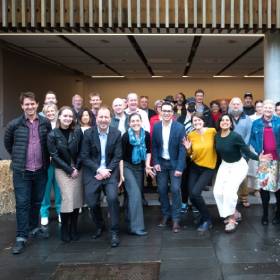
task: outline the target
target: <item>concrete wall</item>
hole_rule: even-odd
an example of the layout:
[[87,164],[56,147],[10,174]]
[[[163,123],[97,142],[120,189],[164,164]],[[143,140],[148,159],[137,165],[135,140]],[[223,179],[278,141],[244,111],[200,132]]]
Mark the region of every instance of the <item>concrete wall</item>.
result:
[[[0,155],[1,158],[8,158],[7,154],[3,146],[3,136],[6,124],[12,119],[22,113],[19,102],[19,94],[23,91],[33,91],[39,99],[40,105],[43,103],[45,93],[49,90],[52,90],[56,92],[58,97],[59,105],[71,105],[71,97],[77,93],[83,95],[84,89],[84,77],[79,76],[53,65],[44,63],[36,59],[20,55],[11,51],[1,49],[0,62],[0,100],[3,105],[3,108],[0,107],[1,124]],[[1,76],[1,66],[3,70],[3,74]],[[1,64],[1,54],[3,59]],[[3,91],[1,91],[1,87],[3,87]],[[43,106],[39,106],[40,110]]]
[[178,92],[182,92],[187,96],[193,96],[196,89],[200,88],[204,90],[206,94],[205,97],[205,102],[208,103],[212,100],[220,98],[230,98],[234,96],[243,97],[244,91],[251,91],[254,95],[255,100],[263,98],[263,79],[235,79],[223,78],[201,79],[193,79],[186,78],[182,79],[123,79],[119,80],[113,79],[108,80],[98,79],[94,79],[87,82],[85,86],[86,92],[95,91],[99,92],[102,95],[103,103],[111,106],[112,99],[116,97],[125,97],[128,92],[135,92],[141,95],[148,95],[150,98],[150,105],[157,99],[162,98],[168,95],[173,95]]

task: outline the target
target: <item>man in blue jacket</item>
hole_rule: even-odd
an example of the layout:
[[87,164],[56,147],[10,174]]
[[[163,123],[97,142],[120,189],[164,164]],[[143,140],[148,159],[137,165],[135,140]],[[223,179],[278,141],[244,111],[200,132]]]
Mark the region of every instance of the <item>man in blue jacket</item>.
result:
[[[180,232],[180,221],[181,199],[181,192],[180,188],[182,175],[185,165],[186,152],[182,142],[185,135],[185,130],[183,125],[173,120],[173,115],[174,113],[172,104],[168,102],[164,102],[162,105],[162,121],[155,124],[152,137],[152,153],[155,171],[157,172],[157,179],[158,189],[160,197],[162,217],[159,227],[166,227],[169,220],[172,218],[173,225],[172,229],[174,233]],[[170,204],[168,194],[168,181],[169,177],[171,184],[170,186],[172,195],[172,207]]]

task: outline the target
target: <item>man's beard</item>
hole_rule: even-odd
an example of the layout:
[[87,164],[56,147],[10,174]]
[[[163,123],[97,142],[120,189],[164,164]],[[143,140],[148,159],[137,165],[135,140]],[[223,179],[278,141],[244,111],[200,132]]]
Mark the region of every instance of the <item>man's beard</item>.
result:
[[234,110],[231,108],[229,108],[228,111],[228,113],[234,117],[239,117],[243,112],[243,108],[237,109],[239,110]]

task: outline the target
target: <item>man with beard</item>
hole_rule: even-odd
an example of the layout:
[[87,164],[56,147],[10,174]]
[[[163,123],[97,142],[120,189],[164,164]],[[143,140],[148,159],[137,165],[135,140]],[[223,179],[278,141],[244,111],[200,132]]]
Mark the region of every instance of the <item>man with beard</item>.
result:
[[[233,120],[233,130],[239,134],[240,134],[246,144],[250,143],[249,142],[250,135],[251,131],[252,123],[251,119],[244,113],[243,109],[243,105],[241,99],[238,97],[233,97],[230,102],[229,105],[229,114],[232,116]],[[248,201],[248,193],[247,180],[245,179],[241,185],[239,189],[239,199],[244,207],[249,207],[250,205]]]

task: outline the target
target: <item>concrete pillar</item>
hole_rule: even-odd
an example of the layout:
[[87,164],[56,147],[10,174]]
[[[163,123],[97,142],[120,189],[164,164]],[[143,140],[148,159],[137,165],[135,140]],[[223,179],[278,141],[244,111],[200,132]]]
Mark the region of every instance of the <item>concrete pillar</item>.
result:
[[280,101],[280,32],[278,31],[274,33],[269,33],[269,32],[265,34],[264,45],[264,99],[271,99],[275,101],[275,102]]

